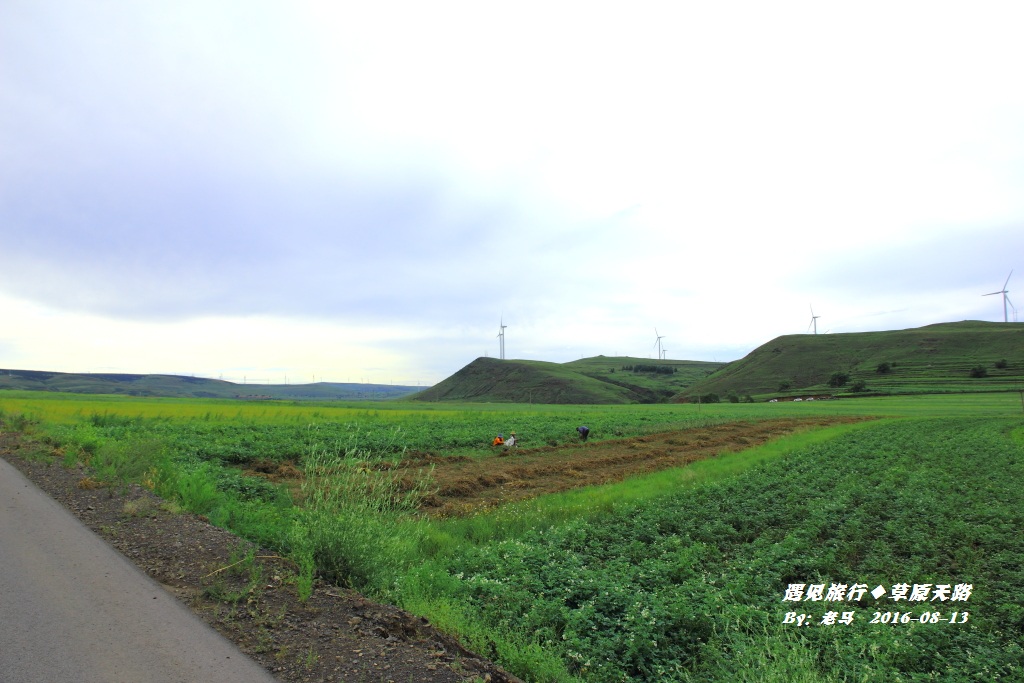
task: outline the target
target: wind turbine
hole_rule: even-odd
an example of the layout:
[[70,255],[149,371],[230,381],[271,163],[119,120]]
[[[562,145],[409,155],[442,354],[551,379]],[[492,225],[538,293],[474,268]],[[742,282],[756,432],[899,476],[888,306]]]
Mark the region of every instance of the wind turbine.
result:
[[656,340],[655,345],[658,349],[658,359],[662,359],[662,349],[661,340],[666,337],[659,334],[655,327],[656,335]]
[[815,336],[817,333],[816,321],[820,316],[815,315],[813,311],[813,306],[810,307],[811,317],[811,322],[808,327],[808,331],[813,326]]
[[1002,289],[1001,290],[983,295],[986,296],[1001,294],[1003,299],[1004,315],[1004,322],[1008,322],[1008,311],[1007,304],[1012,305],[1007,296],[1008,292],[1006,287],[1013,271],[1012,268],[1007,278]]
[[498,336],[500,343],[500,359],[505,360],[505,335],[504,331],[506,327],[503,322],[503,316],[502,316],[500,324]]

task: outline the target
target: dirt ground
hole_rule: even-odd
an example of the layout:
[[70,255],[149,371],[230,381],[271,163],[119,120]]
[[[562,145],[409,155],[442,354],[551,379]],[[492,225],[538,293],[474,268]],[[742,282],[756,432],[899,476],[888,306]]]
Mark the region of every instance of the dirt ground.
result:
[[418,471],[431,466],[434,492],[423,500],[424,511],[433,516],[459,516],[515,501],[586,486],[618,482],[635,475],[654,472],[762,444],[772,439],[801,430],[854,420],[859,418],[814,417],[771,420],[753,423],[736,423],[622,439],[554,447],[498,449],[493,456],[480,458],[441,456],[431,453],[411,453],[403,462],[403,467]]
[[[454,639],[439,632],[426,621],[391,606],[377,604],[352,591],[319,583],[307,603],[300,602],[288,577],[295,572],[290,562],[269,552],[251,548],[236,537],[197,516],[179,511],[140,487],[117,488],[99,485],[83,467],[64,468],[59,456],[17,434],[0,435],[0,455],[209,623],[283,682],[352,681],[371,683],[463,683],[469,681],[519,681],[496,665],[462,648]],[[401,468],[412,481],[423,468],[433,467],[433,493],[423,500],[423,511],[433,516],[457,516],[548,493],[622,480],[631,475],[656,471],[756,445],[793,432],[857,418],[793,418],[754,423],[738,423],[617,440],[554,447],[503,449],[485,457],[445,456],[434,453],[410,453]],[[294,484],[302,473],[288,464],[255,468],[251,473]]]
[[463,683],[476,680],[516,683],[519,679],[461,647],[454,639],[439,632],[425,620],[391,606],[377,604],[352,591],[318,582],[309,601],[299,602],[294,586],[286,578],[295,571],[289,562],[259,549],[246,561],[246,543],[192,514],[182,513],[144,489],[98,486],[88,471],[80,467],[64,468],[59,457],[45,454],[43,447],[9,433],[0,435],[0,454],[43,490],[67,508],[84,523],[282,682],[352,681],[362,683]]

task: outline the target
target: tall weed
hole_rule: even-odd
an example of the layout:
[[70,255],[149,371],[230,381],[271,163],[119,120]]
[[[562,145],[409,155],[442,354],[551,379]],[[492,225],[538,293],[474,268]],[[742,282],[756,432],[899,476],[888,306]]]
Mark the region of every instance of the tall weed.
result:
[[298,511],[290,533],[290,542],[300,564],[309,566],[310,560],[325,578],[362,589],[387,590],[416,556],[419,542],[423,533],[422,522],[413,515],[425,490],[425,480],[410,484],[401,475],[380,462],[374,463],[350,457],[351,453],[332,452],[317,446],[304,459],[305,478],[302,485],[305,506]]
[[107,440],[94,447],[92,453],[83,448],[88,464],[98,479],[109,483],[120,482],[142,482],[147,474],[156,469],[166,469],[169,465],[169,456],[162,441],[152,438],[137,438],[121,441]]

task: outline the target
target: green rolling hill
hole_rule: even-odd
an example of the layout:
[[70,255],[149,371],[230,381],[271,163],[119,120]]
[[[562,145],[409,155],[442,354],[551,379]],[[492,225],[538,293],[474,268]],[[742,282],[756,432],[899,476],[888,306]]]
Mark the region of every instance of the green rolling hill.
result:
[[876,394],[953,393],[984,391],[1021,390],[1024,386],[1024,325],[973,321],[931,325],[907,330],[819,335],[807,334],[781,336],[759,347],[743,358],[729,364],[704,380],[680,392],[674,400],[693,401],[699,395],[717,394],[723,401],[730,394],[758,399],[789,398],[810,395],[850,396]]
[[174,375],[119,374],[105,373],[68,373],[26,370],[0,369],[0,390],[25,390],[96,394],[117,394],[139,396],[240,399],[245,400],[377,400],[402,397],[420,390],[420,387],[386,385],[318,382],[310,384],[271,385],[265,384],[238,384],[221,380]]
[[655,403],[665,401],[724,365],[710,362],[661,360],[599,356],[560,364],[541,361],[505,360],[478,358],[442,382],[411,397],[415,400],[430,401],[493,402],[572,404]]
[[426,390],[410,386],[328,383],[285,385],[237,384],[220,380],[171,375],[85,374],[0,369],[0,390],[35,390],[98,394],[262,400],[375,400],[397,398],[428,401],[496,402],[576,404],[658,403],[668,401],[692,401],[712,393],[725,401],[731,396],[763,400],[810,396],[848,396],[1024,390],[1024,324],[965,321],[904,330],[820,335],[806,334],[781,336],[759,347],[740,360],[729,363],[596,356],[566,363],[478,358],[442,382]]

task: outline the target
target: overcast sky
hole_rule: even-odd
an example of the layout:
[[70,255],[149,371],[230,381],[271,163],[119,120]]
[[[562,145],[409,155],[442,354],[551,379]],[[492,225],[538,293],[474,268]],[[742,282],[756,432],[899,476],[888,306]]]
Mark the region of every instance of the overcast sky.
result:
[[0,11],[0,367],[85,372],[177,373],[271,382],[356,381],[432,385],[481,355],[498,356],[498,323],[505,321],[507,357],[562,362],[598,354],[655,357],[656,328],[669,359],[734,360],[778,335],[807,332],[814,306],[819,334],[894,329],[969,319],[1003,321],[1002,284],[1024,306],[1024,59],[1024,5],[1018,2],[543,2],[155,1],[3,0]]

